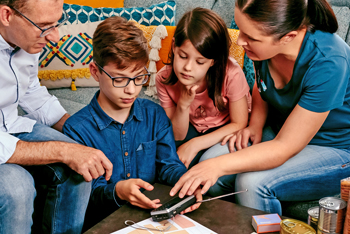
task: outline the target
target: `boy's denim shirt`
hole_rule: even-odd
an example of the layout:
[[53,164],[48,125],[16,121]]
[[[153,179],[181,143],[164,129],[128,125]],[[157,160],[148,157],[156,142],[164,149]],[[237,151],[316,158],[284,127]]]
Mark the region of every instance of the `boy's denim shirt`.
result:
[[179,160],[176,149],[171,122],[161,106],[149,100],[137,98],[132,107],[129,116],[124,124],[119,123],[107,115],[101,108],[97,100],[99,94],[99,90],[89,104],[67,120],[63,128],[64,133],[79,143],[101,150],[109,159],[113,165],[112,178],[108,181],[102,176],[94,180],[92,184],[92,192],[90,201],[96,205],[102,205],[106,206],[114,204],[121,205],[120,199],[116,195],[115,190],[115,186],[118,181],[133,178],[139,178],[150,183],[159,182],[174,185],[178,180],[187,170],[183,163]]

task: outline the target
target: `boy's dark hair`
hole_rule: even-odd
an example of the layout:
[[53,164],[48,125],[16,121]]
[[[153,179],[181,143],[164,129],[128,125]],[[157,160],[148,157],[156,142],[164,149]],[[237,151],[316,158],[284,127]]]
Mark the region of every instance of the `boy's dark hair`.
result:
[[246,14],[252,20],[261,23],[267,35],[274,35],[276,39],[280,39],[285,35],[291,31],[297,30],[305,26],[312,32],[316,30],[332,33],[336,32],[338,28],[338,23],[330,4],[325,0],[259,0],[237,0],[236,5],[242,13]]
[[136,26],[132,21],[127,21],[124,17],[114,16],[109,18],[108,18],[98,25],[93,36],[93,60],[102,67],[111,62],[116,65],[118,69],[124,69],[132,65],[133,65],[135,70],[141,68],[147,64],[148,60],[148,48],[147,41],[143,34],[143,31]]
[[[214,65],[209,68],[206,78],[208,88],[208,95],[213,100],[214,104],[218,109],[220,111],[227,109],[222,98],[222,88],[224,83],[229,54],[229,49],[231,45],[231,40],[225,23],[221,17],[213,11],[205,8],[196,8],[191,11],[185,13],[178,23],[174,34],[175,46],[179,47],[183,44],[185,40],[189,40],[199,53],[206,58],[214,60]],[[169,85],[175,84],[178,80],[173,70],[170,76],[162,83]],[[173,65],[174,54],[172,50],[171,50],[168,57],[168,65]]]

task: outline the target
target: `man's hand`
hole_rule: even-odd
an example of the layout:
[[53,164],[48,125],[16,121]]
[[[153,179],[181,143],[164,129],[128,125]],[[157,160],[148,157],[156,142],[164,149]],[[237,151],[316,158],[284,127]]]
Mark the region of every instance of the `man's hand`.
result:
[[209,189],[209,188],[215,184],[217,180],[221,175],[219,170],[214,162],[215,158],[211,159],[208,159],[197,164],[184,174],[170,191],[170,196],[174,196],[180,189],[179,197],[181,198],[187,195],[192,195],[200,185],[203,185],[202,189],[200,190],[202,194],[206,193]]
[[64,143],[66,146],[66,152],[63,152],[65,158],[63,162],[69,166],[72,169],[83,176],[86,181],[91,181],[92,179],[96,179],[101,176],[105,175],[106,180],[109,180],[112,174],[113,165],[110,161],[104,154],[102,151],[89,147],[78,144],[70,143]]
[[159,204],[160,200],[158,199],[152,200],[152,201],[142,193],[141,194],[140,188],[143,188],[149,191],[153,190],[154,188],[152,185],[140,179],[130,179],[126,180],[120,181],[116,184],[115,189],[117,195],[121,200],[125,200],[131,203],[132,205],[147,209],[155,209],[161,206],[161,204]]

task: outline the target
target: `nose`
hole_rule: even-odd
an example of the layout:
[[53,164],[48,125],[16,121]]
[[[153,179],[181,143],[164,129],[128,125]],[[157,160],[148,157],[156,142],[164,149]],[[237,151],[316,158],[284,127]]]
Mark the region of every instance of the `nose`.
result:
[[237,45],[242,46],[248,45],[247,44],[247,43],[245,39],[243,34],[241,33],[239,33],[239,35],[237,39]]
[[57,43],[58,42],[60,38],[59,37],[59,33],[58,28],[55,28],[54,30],[47,35],[45,36],[46,40],[51,41],[55,43]]
[[135,82],[134,80],[130,80],[129,84],[124,88],[124,92],[128,94],[134,94],[136,90],[136,86],[134,82]]
[[184,67],[185,71],[191,71],[192,65],[192,61],[191,60],[187,60],[185,64],[184,63]]

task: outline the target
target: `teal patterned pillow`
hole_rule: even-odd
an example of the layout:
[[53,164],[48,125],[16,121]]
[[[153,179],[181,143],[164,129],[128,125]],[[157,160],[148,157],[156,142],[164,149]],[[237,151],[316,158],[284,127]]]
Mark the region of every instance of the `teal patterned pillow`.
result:
[[175,26],[175,20],[176,4],[174,0],[171,0],[156,4],[149,7],[120,8],[107,8],[105,7],[95,8],[88,6],[84,6],[72,4],[68,4],[64,3],[63,9],[69,14],[70,18],[68,24],[77,24],[100,21],[112,16],[121,16],[129,20],[133,20],[143,25],[147,26],[154,25],[158,25]]
[[[255,73],[253,63],[251,59],[250,60],[246,54],[244,56],[244,60],[243,71],[245,75],[249,86],[252,91],[254,85],[255,79]],[[230,28],[235,29],[239,29],[234,20],[234,17],[233,17]]]

